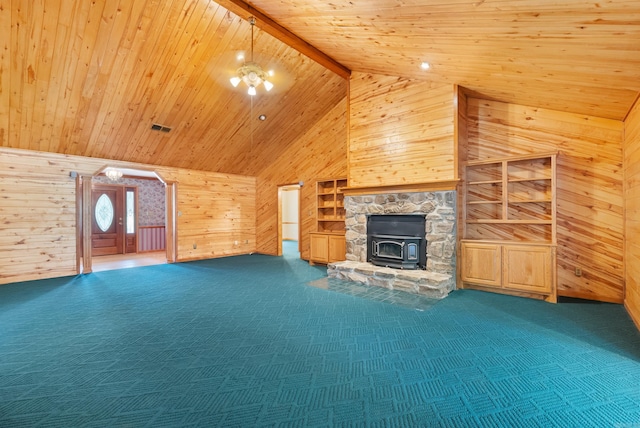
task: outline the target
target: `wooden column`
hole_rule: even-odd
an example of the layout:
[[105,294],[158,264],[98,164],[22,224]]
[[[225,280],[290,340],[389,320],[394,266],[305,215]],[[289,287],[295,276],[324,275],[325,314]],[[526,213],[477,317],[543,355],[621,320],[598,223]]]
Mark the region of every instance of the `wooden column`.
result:
[[76,211],[76,273],[79,274],[82,272],[82,261],[83,247],[82,243],[83,223],[83,205],[82,182],[80,175],[79,176],[76,172],[75,179]]
[[176,243],[177,233],[176,211],[177,207],[177,183],[173,182],[167,182],[165,186],[166,192],[166,204],[166,251],[167,263],[175,263],[177,260],[177,247]]
[[92,273],[91,229],[92,227],[92,176],[83,176],[82,179],[82,262],[82,274]]

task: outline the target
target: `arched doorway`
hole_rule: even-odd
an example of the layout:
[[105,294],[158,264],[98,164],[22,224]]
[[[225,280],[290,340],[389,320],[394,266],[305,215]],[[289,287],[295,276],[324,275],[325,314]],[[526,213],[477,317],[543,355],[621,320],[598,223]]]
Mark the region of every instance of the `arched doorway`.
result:
[[[153,170],[105,167],[90,176],[77,177],[80,196],[78,206],[83,207],[79,213],[79,242],[78,273],[86,273],[96,271],[155,264],[175,262],[175,198],[176,184],[165,180]],[[156,202],[150,202],[148,195],[150,188],[154,188]],[[112,177],[107,177],[105,172],[116,170]]]

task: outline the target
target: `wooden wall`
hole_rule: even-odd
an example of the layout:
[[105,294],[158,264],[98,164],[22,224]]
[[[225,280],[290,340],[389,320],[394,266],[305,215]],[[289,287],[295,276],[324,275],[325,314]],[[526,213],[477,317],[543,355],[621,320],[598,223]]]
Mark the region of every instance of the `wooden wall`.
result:
[[[498,102],[468,98],[468,140],[467,155],[470,160],[552,151],[559,151],[557,175],[558,239],[558,295],[621,303],[623,299],[623,184],[622,153],[623,123],[618,121]],[[574,274],[577,267],[583,269],[581,278]]]
[[[147,165],[110,161],[101,159],[13,149],[0,148],[0,284],[76,274],[76,181],[68,175],[74,170],[81,175],[92,175],[107,165],[143,169],[152,169]],[[155,171],[168,181],[177,181],[177,210],[182,214],[177,217],[177,234],[178,260],[185,260],[255,252],[255,178],[233,175],[155,166]],[[195,242],[198,249],[192,249]],[[236,239],[240,244],[234,245]]]
[[278,186],[297,183],[303,180],[304,184],[300,190],[300,209],[301,258],[309,260],[309,232],[316,230],[316,196],[315,182],[320,179],[346,177],[347,169],[346,147],[347,139],[347,102],[346,98],[338,104],[300,138],[290,145],[277,161],[266,168],[257,178],[257,251],[267,254],[276,255],[278,246],[277,238]]
[[625,282],[625,306],[640,330],[640,100],[637,100],[634,107],[626,118],[625,123],[624,162],[625,168]]
[[255,178],[229,174],[221,174],[190,170],[177,170],[173,177],[178,181],[177,200],[177,237],[178,261],[182,261],[250,253],[255,251],[256,245],[255,212],[256,191]]
[[457,166],[455,161],[454,124],[455,94],[453,85],[361,73],[353,73],[350,83],[349,168],[349,187],[364,187],[398,185],[457,179]]

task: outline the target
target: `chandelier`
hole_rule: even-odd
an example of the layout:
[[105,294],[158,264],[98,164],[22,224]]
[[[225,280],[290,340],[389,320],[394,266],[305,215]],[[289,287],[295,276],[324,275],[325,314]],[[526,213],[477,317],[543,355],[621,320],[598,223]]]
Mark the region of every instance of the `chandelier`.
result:
[[231,84],[236,88],[243,81],[248,87],[248,94],[251,96],[255,96],[257,92],[256,88],[262,84],[268,92],[273,88],[273,84],[267,80],[271,74],[271,72],[267,73],[253,60],[253,53],[255,17],[250,17],[249,22],[251,25],[251,54],[250,61],[246,61],[242,66],[237,69],[235,76],[230,79]]
[[123,172],[119,170],[115,169],[108,169],[105,171],[105,175],[112,181],[116,181],[120,179],[123,175]]

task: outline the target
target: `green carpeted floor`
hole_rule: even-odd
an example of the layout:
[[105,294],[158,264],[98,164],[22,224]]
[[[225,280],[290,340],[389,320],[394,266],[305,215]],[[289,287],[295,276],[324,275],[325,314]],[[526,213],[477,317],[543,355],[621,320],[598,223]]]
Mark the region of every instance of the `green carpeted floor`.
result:
[[308,285],[324,279],[326,270],[291,257],[253,255],[187,263],[118,270],[81,276],[0,286],[0,427],[191,427],[313,426],[586,427],[640,427],[640,335],[621,305],[581,302],[553,304],[462,289],[424,310]]

